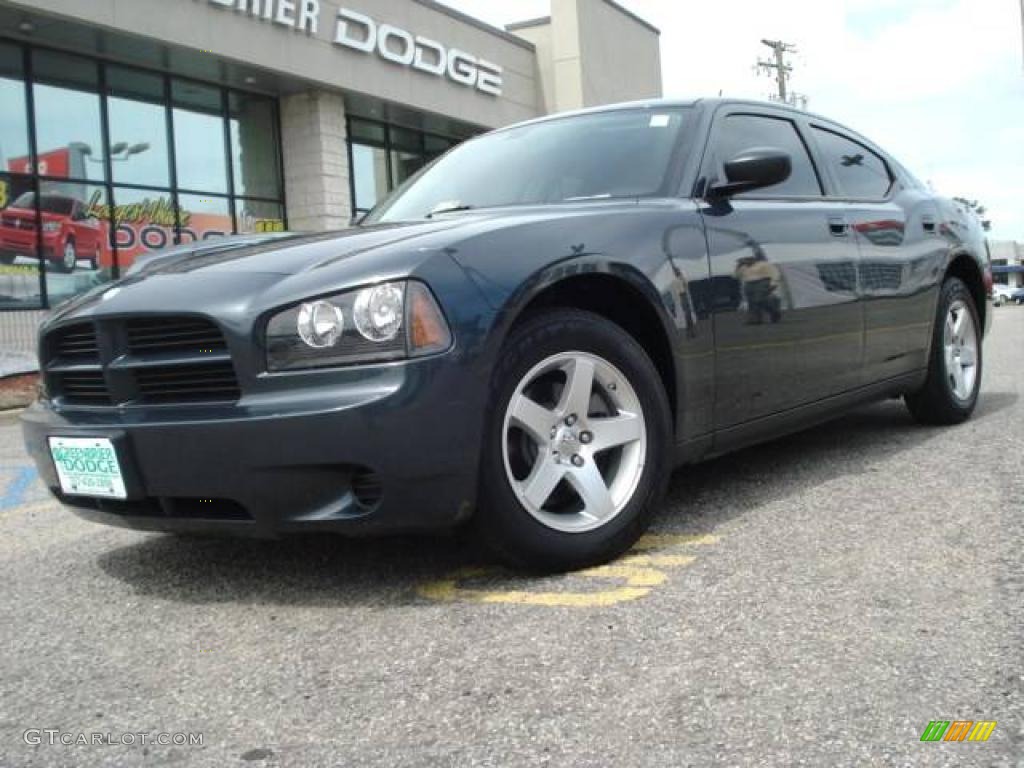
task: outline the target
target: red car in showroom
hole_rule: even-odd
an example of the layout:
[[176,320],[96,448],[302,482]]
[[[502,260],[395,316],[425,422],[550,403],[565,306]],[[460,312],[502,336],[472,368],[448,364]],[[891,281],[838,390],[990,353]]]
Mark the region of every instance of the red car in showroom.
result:
[[[96,218],[88,215],[86,206],[82,201],[63,195],[43,194],[39,200],[40,216],[42,227],[42,257],[63,272],[71,272],[77,267],[79,260],[86,260],[92,269],[98,268],[101,253],[103,236],[101,224]],[[0,213],[0,261],[11,264],[18,255],[35,257],[36,241],[35,193],[27,191]]]

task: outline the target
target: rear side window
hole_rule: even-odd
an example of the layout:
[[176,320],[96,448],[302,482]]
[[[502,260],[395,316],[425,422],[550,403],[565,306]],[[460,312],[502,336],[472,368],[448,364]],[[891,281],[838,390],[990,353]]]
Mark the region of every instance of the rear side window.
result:
[[873,199],[883,199],[888,195],[893,183],[893,178],[885,161],[877,154],[858,143],[830,131],[816,127],[813,128],[816,141],[824,158],[824,162],[828,164],[839,185],[840,194],[847,197]]
[[736,197],[793,196],[819,197],[823,194],[821,186],[810,156],[794,124],[786,119],[757,115],[735,114],[727,117],[721,125],[716,143],[716,160],[719,171],[724,163],[745,151],[755,148],[770,148],[782,150],[790,154],[792,161],[792,173],[788,179],[776,185],[741,194]]

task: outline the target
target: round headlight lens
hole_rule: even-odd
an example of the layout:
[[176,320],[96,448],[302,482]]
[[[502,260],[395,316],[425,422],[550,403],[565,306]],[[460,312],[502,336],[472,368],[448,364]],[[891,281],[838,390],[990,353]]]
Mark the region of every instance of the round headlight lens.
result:
[[402,326],[404,310],[404,292],[401,285],[389,283],[362,290],[358,294],[353,305],[353,314],[355,325],[360,334],[369,340],[376,342],[386,342],[395,338]]
[[344,326],[344,319],[341,309],[327,301],[317,301],[302,305],[297,320],[297,332],[304,343],[313,348],[320,349],[334,346],[341,337]]

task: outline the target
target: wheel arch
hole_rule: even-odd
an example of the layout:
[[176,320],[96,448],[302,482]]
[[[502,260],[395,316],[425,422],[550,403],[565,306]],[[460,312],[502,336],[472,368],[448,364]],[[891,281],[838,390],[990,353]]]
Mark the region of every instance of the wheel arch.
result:
[[962,251],[952,254],[944,275],[944,280],[949,277],[956,277],[963,281],[968,288],[975,303],[982,329],[986,328],[988,309],[986,298],[987,294],[984,275],[978,261],[967,252]]
[[672,341],[672,324],[655,288],[644,276],[630,266],[583,265],[574,274],[549,274],[535,283],[535,288],[524,295],[517,296],[510,304],[516,308],[505,317],[505,336],[520,323],[544,309],[571,308],[592,312],[616,324],[637,341],[650,357],[660,377],[670,404],[674,424],[678,419],[677,381],[678,377]]

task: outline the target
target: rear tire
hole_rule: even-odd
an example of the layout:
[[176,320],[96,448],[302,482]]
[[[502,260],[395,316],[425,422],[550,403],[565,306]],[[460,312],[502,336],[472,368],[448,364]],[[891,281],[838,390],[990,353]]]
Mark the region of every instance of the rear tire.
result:
[[620,327],[597,314],[569,309],[549,311],[532,317],[511,333],[494,372],[481,466],[480,501],[472,523],[474,532],[486,547],[511,566],[541,572],[573,570],[609,561],[629,549],[645,530],[666,485],[671,468],[671,411],[660,376],[642,347]]
[[982,377],[982,348],[981,325],[973,298],[967,286],[957,277],[948,277],[941,287],[931,345],[927,381],[922,389],[905,397],[906,404],[914,418],[920,423],[934,425],[953,425],[967,420],[975,409]]

